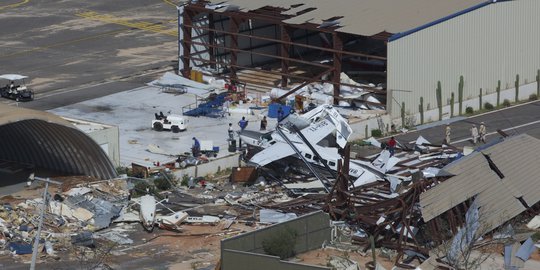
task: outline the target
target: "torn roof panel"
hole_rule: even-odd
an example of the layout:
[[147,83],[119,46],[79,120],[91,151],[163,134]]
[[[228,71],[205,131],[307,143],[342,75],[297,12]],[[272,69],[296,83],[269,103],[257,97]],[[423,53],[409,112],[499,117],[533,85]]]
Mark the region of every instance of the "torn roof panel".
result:
[[[492,229],[527,209],[515,196],[523,195],[524,200],[529,207],[540,201],[540,189],[535,181],[540,173],[540,168],[538,164],[540,149],[540,140],[525,134],[505,139],[500,143],[479,152],[475,152],[442,168],[455,176],[425,192],[420,197],[420,201],[423,217],[425,221],[431,220],[464,201],[477,194],[483,216],[483,222]],[[490,168],[486,159],[483,154],[488,154],[499,170],[506,176],[502,179]]]
[[[257,1],[253,0],[228,0],[226,4],[239,6],[242,11],[252,11],[267,6],[289,9],[281,14],[293,16],[283,22],[291,24],[313,23],[319,25],[331,18],[338,16],[343,16],[339,21],[338,31],[348,33],[365,36],[373,36],[383,32],[395,34],[408,31],[431,23],[489,1],[483,0],[404,0],[400,1],[390,0],[342,0],[338,2],[325,0],[306,0],[301,2],[293,2],[286,0]],[[215,4],[222,3],[222,1],[209,1]],[[306,9],[311,11],[303,13]],[[296,4],[304,4],[299,6]]]

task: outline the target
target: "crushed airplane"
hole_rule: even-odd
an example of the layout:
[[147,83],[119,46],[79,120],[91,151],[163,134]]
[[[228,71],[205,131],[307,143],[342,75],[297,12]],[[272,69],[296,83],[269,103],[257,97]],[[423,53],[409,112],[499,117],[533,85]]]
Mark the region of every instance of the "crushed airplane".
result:
[[[308,167],[312,165],[324,168],[335,173],[338,169],[338,164],[342,159],[338,148],[344,148],[353,132],[346,119],[342,117],[336,109],[329,105],[322,105],[304,114],[290,114],[278,123],[275,130],[264,134],[253,131],[242,131],[239,135],[243,142],[261,151],[252,156],[249,162],[260,166],[264,166],[272,162],[291,156],[299,158],[305,162]],[[356,160],[351,160],[349,167],[349,175],[355,179],[352,185],[357,186],[385,179],[385,173],[401,160],[395,157],[391,157],[389,151],[385,150],[372,161]]]
[[[174,216],[178,216],[178,213],[173,211],[167,207],[163,205],[163,202],[168,202],[168,197],[160,201],[156,201],[156,198],[152,195],[146,194],[148,195],[141,196],[138,201],[134,199],[132,199],[133,204],[138,204],[140,208],[139,213],[139,217],[141,224],[146,231],[152,232],[156,224],[161,225],[162,222],[169,227],[173,226],[176,224]],[[173,213],[171,216],[163,218],[156,218],[157,204],[164,206],[167,209]]]

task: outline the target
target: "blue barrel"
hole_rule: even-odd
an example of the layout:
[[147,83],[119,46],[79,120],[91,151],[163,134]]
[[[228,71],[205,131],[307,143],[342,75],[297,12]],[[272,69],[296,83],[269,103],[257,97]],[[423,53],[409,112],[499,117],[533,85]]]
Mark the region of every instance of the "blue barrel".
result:
[[277,118],[278,116],[278,111],[281,106],[282,109],[284,114],[283,117],[286,117],[290,112],[292,107],[290,106],[283,105],[278,103],[273,103],[268,106],[268,117],[271,118]]

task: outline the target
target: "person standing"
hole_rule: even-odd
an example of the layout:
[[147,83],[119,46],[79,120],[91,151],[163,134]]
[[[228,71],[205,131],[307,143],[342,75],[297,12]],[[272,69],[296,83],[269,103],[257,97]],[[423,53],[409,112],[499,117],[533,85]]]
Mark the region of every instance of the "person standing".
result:
[[241,131],[244,131],[248,124],[248,122],[249,121],[245,120],[245,117],[241,117],[243,118],[238,122],[239,128],[240,126]]
[[197,157],[199,155],[200,151],[200,143],[198,139],[194,137],[191,139],[194,141],[192,147],[192,153],[194,157]]
[[278,109],[277,113],[278,121],[279,123],[284,117],[284,112],[282,107],[281,105]]
[[260,130],[264,130],[262,131],[266,130],[267,124],[267,119],[265,115],[261,121],[260,126]]
[[483,123],[485,122],[481,122],[479,130],[480,141],[484,143],[485,145],[486,141],[486,133],[487,133],[485,124]]
[[445,134],[445,138],[446,144],[450,144],[451,140],[450,137],[451,133],[451,129],[450,124],[447,124],[446,127]]
[[389,152],[390,152],[390,157],[392,157],[393,156],[395,152],[395,148],[397,143],[394,137],[392,136],[388,142],[387,144]]
[[478,130],[476,126],[476,125],[473,124],[471,130],[471,134],[474,146],[475,144],[476,146],[476,144],[478,140]]
[[229,123],[228,132],[229,140],[233,141],[234,139],[234,131],[232,125],[232,123]]

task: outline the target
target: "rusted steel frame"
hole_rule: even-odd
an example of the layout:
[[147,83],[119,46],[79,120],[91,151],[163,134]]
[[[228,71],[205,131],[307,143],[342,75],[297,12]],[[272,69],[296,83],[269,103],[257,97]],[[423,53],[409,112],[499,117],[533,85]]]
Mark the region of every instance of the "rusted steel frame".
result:
[[334,70],[334,68],[330,68],[326,70],[317,75],[310,79],[297,86],[286,93],[277,98],[276,100],[280,100],[287,97],[288,96],[307,85],[316,81],[320,78],[328,74]]
[[230,51],[230,77],[233,79],[238,79],[237,72],[237,68],[238,52],[237,54],[238,46],[238,35],[237,35],[239,30],[240,20],[234,17],[230,17],[229,29],[230,46],[231,50]]
[[387,185],[389,185],[388,184],[384,182],[380,182],[378,181],[376,182],[370,183],[351,189],[351,191],[352,193],[369,191],[371,189],[382,186]]
[[374,205],[360,206],[355,206],[355,208],[356,212],[361,213],[368,213],[372,211],[377,211],[380,209],[387,209],[387,208],[395,205],[398,201],[399,200],[394,199],[390,199],[390,200],[378,203]]
[[384,202],[388,200],[388,198],[377,197],[373,195],[372,196],[368,196],[356,195],[350,197],[351,202],[358,204],[365,205],[369,205],[378,204],[382,202]]
[[182,58],[183,66],[182,73],[184,77],[189,78],[191,75],[190,59],[191,53],[191,46],[189,43],[192,39],[192,29],[188,25],[192,24],[193,15],[189,10],[184,9],[184,11],[182,15],[183,19],[182,30],[183,36],[182,41],[183,53]]
[[[208,36],[208,41],[207,48],[208,46],[209,59],[213,61],[217,60],[216,59],[216,52],[215,47],[216,43],[215,38],[215,32],[211,31],[206,31]],[[212,13],[208,13],[208,24],[209,28],[214,29],[215,29],[214,18],[214,14]],[[211,64],[212,69],[213,68],[217,68],[215,64]]]
[[[367,191],[361,192],[356,191],[354,192],[347,191],[347,195],[353,198],[361,199],[366,198],[377,201],[377,202],[381,201],[385,201],[389,199],[389,198],[385,197],[375,193],[368,193],[373,191],[371,190]],[[390,198],[391,199],[396,199],[394,198]]]
[[451,230],[454,235],[457,233],[457,225],[455,219],[454,212],[453,214],[452,209],[450,209],[450,210],[446,212],[446,216]]
[[406,221],[407,230],[408,230],[412,237],[411,237],[416,246],[420,246],[417,240],[416,241],[416,237],[410,227],[411,225],[411,220],[415,217],[413,209],[414,204],[419,201],[419,198],[422,191],[422,185],[420,184],[421,185],[416,185],[413,187],[413,191],[407,202],[407,207],[406,211],[404,211],[403,217]]
[[[400,230],[398,239],[396,245],[397,243],[397,249],[396,247],[397,253],[397,255],[394,264],[398,264],[403,255],[402,244],[403,239],[406,228],[405,223],[404,225],[403,214],[401,217],[401,228]],[[405,207],[406,207],[405,203],[401,200],[398,201],[402,204],[403,209]],[[397,224],[399,224],[399,221],[396,221]]]
[[336,180],[335,181],[337,190],[336,191],[336,199],[337,204],[341,206],[346,204],[350,201],[349,196],[345,195],[348,190],[348,183],[343,181],[347,181],[344,177],[344,173],[345,169],[342,163],[342,159],[338,160],[338,175]]
[[[276,71],[261,71],[260,69],[251,67],[236,65],[234,65],[235,67],[243,69],[251,70],[277,75],[284,75],[284,73]],[[231,66],[232,64],[219,61],[211,61],[207,59],[192,57],[186,57],[194,61],[198,61],[206,63],[215,63],[217,64]],[[291,74],[289,74],[289,77],[291,77],[303,80],[308,80],[313,79],[308,77]]]
[[360,214],[356,213],[355,217],[355,221],[365,223],[366,225],[373,226],[377,226],[376,223],[378,221],[379,217],[369,216],[371,215]]
[[259,36],[255,36],[247,34],[237,33],[232,33],[229,31],[216,29],[212,29],[208,27],[199,26],[195,26],[190,24],[185,24],[185,27],[189,27],[194,29],[198,29],[202,30],[211,31],[218,33],[222,33],[232,35],[239,37],[243,37],[256,39],[274,42],[279,43],[284,43],[289,45],[303,47],[311,49],[323,51],[333,53],[340,53],[343,55],[347,55],[363,57],[381,60],[387,61],[385,57],[369,55],[365,54],[347,51],[337,51],[333,49],[300,43],[295,42],[291,41],[292,42],[287,42],[277,39]]
[[[303,64],[315,66],[327,69],[332,67],[331,65],[319,64],[321,63],[307,61],[298,59],[274,55],[248,50],[242,49],[236,49],[225,46],[219,45],[212,45],[201,42],[193,41],[188,42],[191,44],[210,47],[213,48],[223,49],[232,52],[236,52],[247,53],[255,55],[265,56],[266,57],[279,59],[289,61],[301,63]],[[283,74],[284,73],[286,72],[282,70]]]
[[439,243],[442,243],[443,238],[442,235],[440,220],[440,216],[434,219],[432,220],[434,220],[434,224],[436,229],[438,240],[439,238]]
[[336,52],[333,52],[333,59],[334,71],[332,72],[333,94],[333,100],[335,106],[340,102],[337,98],[340,94],[340,75],[342,71],[342,60],[343,54],[338,52],[343,51],[343,43],[338,33],[334,32],[332,35],[333,48]]
[[[280,49],[281,59],[281,71],[284,73],[288,74],[289,72],[289,64],[290,56],[289,54],[291,38],[290,31],[288,27],[282,24],[280,25],[281,43]],[[289,77],[287,75],[283,75],[281,81],[281,86],[283,87],[287,87]]]
[[351,198],[351,199],[356,201],[361,200],[366,200],[373,201],[377,203],[388,200],[388,198],[382,196],[377,194],[359,193],[361,194],[355,193],[347,193]]
[[434,220],[430,220],[427,224],[428,224],[429,230],[429,235],[432,240],[439,244],[441,242],[440,239],[440,234],[439,234],[435,223]]

